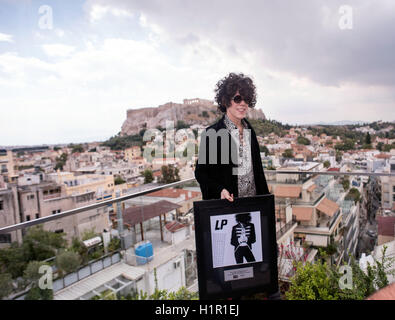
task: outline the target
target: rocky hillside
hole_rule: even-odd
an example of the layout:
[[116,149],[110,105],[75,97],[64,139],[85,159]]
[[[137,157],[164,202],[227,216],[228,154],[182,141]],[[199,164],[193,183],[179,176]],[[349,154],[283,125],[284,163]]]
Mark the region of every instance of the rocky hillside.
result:
[[[121,134],[123,136],[136,134],[144,128],[150,129],[160,127],[165,128],[166,124],[166,120],[173,120],[175,126],[179,120],[189,125],[198,124],[205,126],[212,124],[218,117],[222,115],[212,101],[201,99],[184,99],[182,104],[170,102],[155,108],[151,108],[131,109],[127,110],[127,118],[122,125]],[[247,117],[251,119],[266,119],[264,113],[259,109],[249,109]]]

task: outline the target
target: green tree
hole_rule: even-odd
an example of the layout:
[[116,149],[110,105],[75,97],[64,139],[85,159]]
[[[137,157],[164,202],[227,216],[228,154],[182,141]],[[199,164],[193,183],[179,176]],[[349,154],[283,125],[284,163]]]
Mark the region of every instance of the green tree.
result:
[[296,275],[292,278],[290,287],[288,292],[286,292],[286,298],[289,300],[337,300],[339,297],[337,288],[338,286],[337,277],[326,263],[319,262],[312,264],[314,263],[307,262],[304,266],[300,261],[296,267]]
[[293,152],[293,150],[291,149],[286,149],[282,154],[283,157],[288,158],[292,158],[294,157]]
[[118,176],[114,179],[114,184],[116,185],[123,184],[127,181],[123,180],[120,176]]
[[27,266],[25,270],[24,269],[23,278],[29,283],[33,283],[36,285],[38,285],[38,281],[42,275],[42,274],[39,273],[39,268],[44,265],[48,265],[44,262],[36,261],[30,261]]
[[151,170],[147,169],[145,169],[143,173],[144,179],[144,184],[150,183],[154,180],[153,173]]
[[[133,146],[138,146],[142,147],[143,143],[143,137],[144,134],[141,130],[139,134],[132,135],[120,136],[120,134],[117,135],[112,137],[100,145],[104,146],[110,147],[111,150],[124,150]],[[143,135],[139,135],[142,133]]]
[[12,278],[16,278],[22,276],[23,272],[27,265],[27,259],[25,258],[26,254],[24,248],[18,245],[18,243],[14,242],[7,248],[0,249],[0,271],[3,273],[7,273],[11,274]]
[[343,188],[346,192],[348,190],[350,186],[350,182],[348,178],[349,177],[344,177],[341,182],[343,186]]
[[42,265],[46,265],[46,263],[37,261],[30,261],[25,271],[23,276],[25,280],[31,287],[27,295],[25,296],[25,300],[53,300],[53,291],[50,289],[43,289],[39,288],[38,283],[40,278],[43,275],[39,273],[39,269]]
[[301,136],[298,136],[297,141],[298,144],[305,145],[310,145],[310,140],[305,137]]
[[[191,161],[192,157],[196,155],[196,149],[197,145],[192,143],[188,143],[185,149],[183,150],[182,155],[183,158],[189,161],[190,159]],[[179,152],[178,150],[175,156],[177,157],[181,156],[178,154]],[[190,149],[191,151],[191,152],[189,151]],[[190,154],[187,153],[190,152]]]
[[291,284],[289,290],[286,294],[286,298],[292,300],[326,300],[330,299],[349,300],[361,300],[368,297],[377,290],[383,288],[388,285],[388,280],[387,276],[394,273],[393,266],[395,259],[386,255],[386,247],[384,247],[381,258],[374,261],[373,265],[368,265],[366,273],[359,267],[359,263],[352,257],[350,257],[351,276],[352,280],[351,288],[341,288],[339,282],[344,274],[340,271],[340,267],[333,265],[329,266],[320,260],[313,264],[308,262],[304,265],[300,262],[296,267],[296,271],[295,275],[291,280]]
[[61,156],[56,158],[56,163],[54,169],[55,170],[59,170],[57,169],[63,170],[63,168],[66,162],[68,157],[67,153],[62,153]]
[[94,227],[90,228],[92,229],[87,229],[83,232],[81,237],[82,241],[83,241],[94,238],[94,237],[101,236],[97,233],[96,232]]
[[25,297],[25,300],[53,300],[53,291],[49,289],[40,289],[39,287],[35,286],[31,288]]
[[81,263],[81,260],[80,255],[73,251],[63,251],[56,256],[56,260],[55,261],[56,265],[63,275],[74,271],[79,267]]
[[270,152],[269,152],[268,148],[264,145],[259,145],[260,152],[264,152],[266,156],[269,155]]
[[282,123],[275,120],[249,119],[248,120],[258,136],[265,136],[270,134],[273,133],[281,137],[285,135],[286,131],[290,129],[292,127],[289,125],[283,125]]
[[81,260],[81,264],[84,264],[88,262],[89,260],[88,250],[84,243],[76,237],[73,237],[72,242],[70,249],[71,250],[79,255],[79,256]]
[[67,246],[67,242],[64,238],[65,234],[63,233],[56,233],[44,230],[42,225],[39,226],[31,227],[28,231],[23,240],[22,246],[25,254],[25,258],[28,261],[42,261],[55,256],[58,250]]
[[84,146],[83,148],[82,144],[77,144],[79,145],[74,145],[73,144],[71,153],[80,153],[84,152]]
[[3,273],[5,274],[0,274],[0,300],[1,300],[11,294],[13,289],[12,282],[12,278],[11,274],[7,273]]
[[144,137],[144,135],[147,129],[145,128],[144,128],[139,131],[139,135],[142,137]]
[[354,150],[355,148],[355,141],[352,139],[345,139],[344,143],[337,143],[334,148],[337,150],[346,151],[350,150]]
[[59,234],[44,230],[42,226],[36,226],[29,228],[23,239],[23,242],[20,246],[18,243],[12,243],[10,248],[0,249],[0,268],[1,272],[7,273],[11,274],[13,278],[21,277],[30,261],[42,261],[55,256],[58,249],[65,248],[67,241],[63,238],[64,234]]
[[359,190],[355,188],[351,188],[349,192],[346,196],[345,199],[349,200],[351,200],[349,199],[354,200],[355,203],[357,203],[360,199],[361,196]]
[[337,150],[336,149],[336,154],[335,158],[336,162],[340,163],[342,161],[342,157],[343,153],[341,151]]
[[110,241],[108,245],[108,250],[111,252],[116,251],[121,248],[121,242],[119,238],[115,237],[113,237]]
[[179,169],[177,168],[173,165],[169,165],[167,166],[162,166],[161,169],[162,176],[161,177],[159,180],[160,183],[163,183],[168,184],[173,182],[180,181],[179,173]]
[[189,128],[190,126],[183,121],[182,120],[178,120],[176,124],[176,130],[184,129],[185,128]]
[[330,163],[327,159],[325,162],[324,160],[324,166],[325,168],[329,168],[330,167]]
[[369,132],[367,132],[365,139],[365,144],[370,145],[371,145],[371,137]]
[[385,144],[383,148],[383,151],[385,152],[389,152],[392,150],[390,149],[395,149],[395,144]]

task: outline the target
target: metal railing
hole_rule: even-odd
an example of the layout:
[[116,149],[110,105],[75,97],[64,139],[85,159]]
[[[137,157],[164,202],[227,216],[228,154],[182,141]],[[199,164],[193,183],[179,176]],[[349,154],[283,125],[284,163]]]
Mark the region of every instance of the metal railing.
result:
[[32,220],[0,228],[0,234],[18,230],[48,222],[54,220],[60,219],[69,216],[77,214],[82,212],[107,206],[115,203],[124,201],[167,188],[168,188],[184,184],[195,180],[195,178],[192,178],[180,181],[172,183],[163,185],[134,193],[114,198],[114,199],[107,200],[97,203],[61,212],[55,215],[47,216]]
[[53,284],[53,291],[54,293],[67,287],[79,281],[88,277],[97,272],[105,269],[121,261],[121,255],[119,250],[115,252],[111,252],[97,259],[91,261],[85,265],[79,267],[76,271],[66,274],[60,278],[54,279]]
[[[0,234],[8,233],[14,231],[56,220],[90,210],[99,208],[118,203],[164,189],[173,187],[192,182],[196,180],[195,178],[191,178],[171,183],[151,188],[146,190],[133,193],[107,200],[97,203],[61,212],[55,215],[52,215],[39,218],[0,228]],[[318,171],[307,172],[303,171],[284,170],[278,171],[270,170],[269,173],[282,174],[288,174],[319,175],[327,175],[342,176],[346,175],[351,176],[372,176],[379,177],[377,176],[395,177],[395,173],[378,173],[358,172],[354,172]]]
[[290,230],[295,223],[297,223],[296,219],[293,217],[291,221],[287,222],[285,225],[281,226],[281,227],[276,233],[276,238],[278,239],[283,235],[289,230]]

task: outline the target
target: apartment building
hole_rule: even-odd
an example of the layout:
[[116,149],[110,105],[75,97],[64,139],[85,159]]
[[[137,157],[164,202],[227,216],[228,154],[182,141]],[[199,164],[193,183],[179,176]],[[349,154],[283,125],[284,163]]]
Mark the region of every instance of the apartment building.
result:
[[134,159],[141,157],[142,154],[141,149],[139,146],[133,146],[130,148],[128,148],[124,150],[124,160],[128,161],[129,162]]
[[342,218],[342,226],[339,233],[342,233],[343,239],[344,260],[348,261],[350,255],[355,257],[358,244],[360,225],[360,205],[352,200],[345,200],[341,202]]
[[[15,224],[20,223],[19,206],[17,199],[17,189],[15,185],[9,186],[3,182],[0,175],[0,228]],[[15,242],[21,242],[22,236],[20,231],[15,231],[10,233],[0,234],[0,249],[9,246],[10,243]]]
[[378,227],[378,236],[377,243],[379,246],[384,244],[395,240],[395,216],[378,216],[376,219]]
[[[29,183],[9,186],[0,190],[0,227],[4,227],[22,222],[29,221],[57,214],[66,211],[91,204],[96,203],[95,192],[91,191],[80,194],[66,195],[65,187],[54,182],[42,181],[36,182],[31,180]],[[100,232],[110,227],[107,207],[98,209],[88,210],[78,214],[48,222],[43,224],[44,229],[55,232],[62,232],[66,233],[66,238],[69,242],[74,237],[80,237],[84,231],[93,229]],[[21,242],[23,232],[22,230],[0,235],[0,247],[8,246],[12,242]]]
[[[382,186],[381,199],[382,206],[384,210],[390,210],[395,211],[395,177],[391,176],[382,176],[384,177],[380,177],[381,185]],[[389,160],[387,164],[382,171],[388,173],[395,174],[395,156],[392,156]]]
[[15,169],[15,165],[12,151],[3,149],[0,149],[0,175],[4,177],[4,181],[7,182],[15,182],[18,176],[16,171]]
[[[96,203],[95,191],[88,191],[77,193],[68,193],[66,189],[66,185],[61,185],[55,182],[44,181],[37,184],[22,185],[18,187],[18,197],[21,222],[40,218],[57,214],[62,212]],[[78,214],[44,223],[44,229],[55,232],[62,232],[66,233],[66,240],[71,241],[73,237],[80,237],[85,231],[93,229],[97,232],[101,232],[110,227],[110,222],[107,208],[100,208],[98,209],[88,210]]]
[[98,201],[111,199],[115,196],[114,191],[114,179],[113,175],[88,174],[86,175],[76,175],[75,173],[67,172],[58,172],[56,173],[48,174],[48,179],[57,183],[65,187],[65,191],[67,195],[75,195],[84,194],[88,192],[95,192],[97,202]]
[[294,229],[294,238],[296,245],[301,245],[305,243],[318,247],[326,247],[336,242],[338,245],[339,254],[335,256],[338,262],[344,254],[344,244],[341,230],[343,217],[340,205],[344,198],[345,192],[341,190],[340,186],[332,176],[317,175],[316,172],[322,169],[322,164],[313,162],[301,163],[290,161],[283,167],[276,170],[279,171],[284,170],[289,171],[296,170],[307,172],[303,174],[281,174],[266,172],[270,191],[276,196],[276,207],[280,210],[285,207],[285,212],[290,205],[292,209],[292,215],[299,225]]

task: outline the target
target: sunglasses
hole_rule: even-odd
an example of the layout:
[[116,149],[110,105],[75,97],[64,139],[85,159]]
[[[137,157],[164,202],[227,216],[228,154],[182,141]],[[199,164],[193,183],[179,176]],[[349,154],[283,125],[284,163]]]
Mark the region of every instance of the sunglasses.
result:
[[249,99],[245,99],[240,95],[235,95],[237,96],[233,97],[233,101],[237,104],[241,103],[242,99],[243,100],[248,104],[249,104]]

